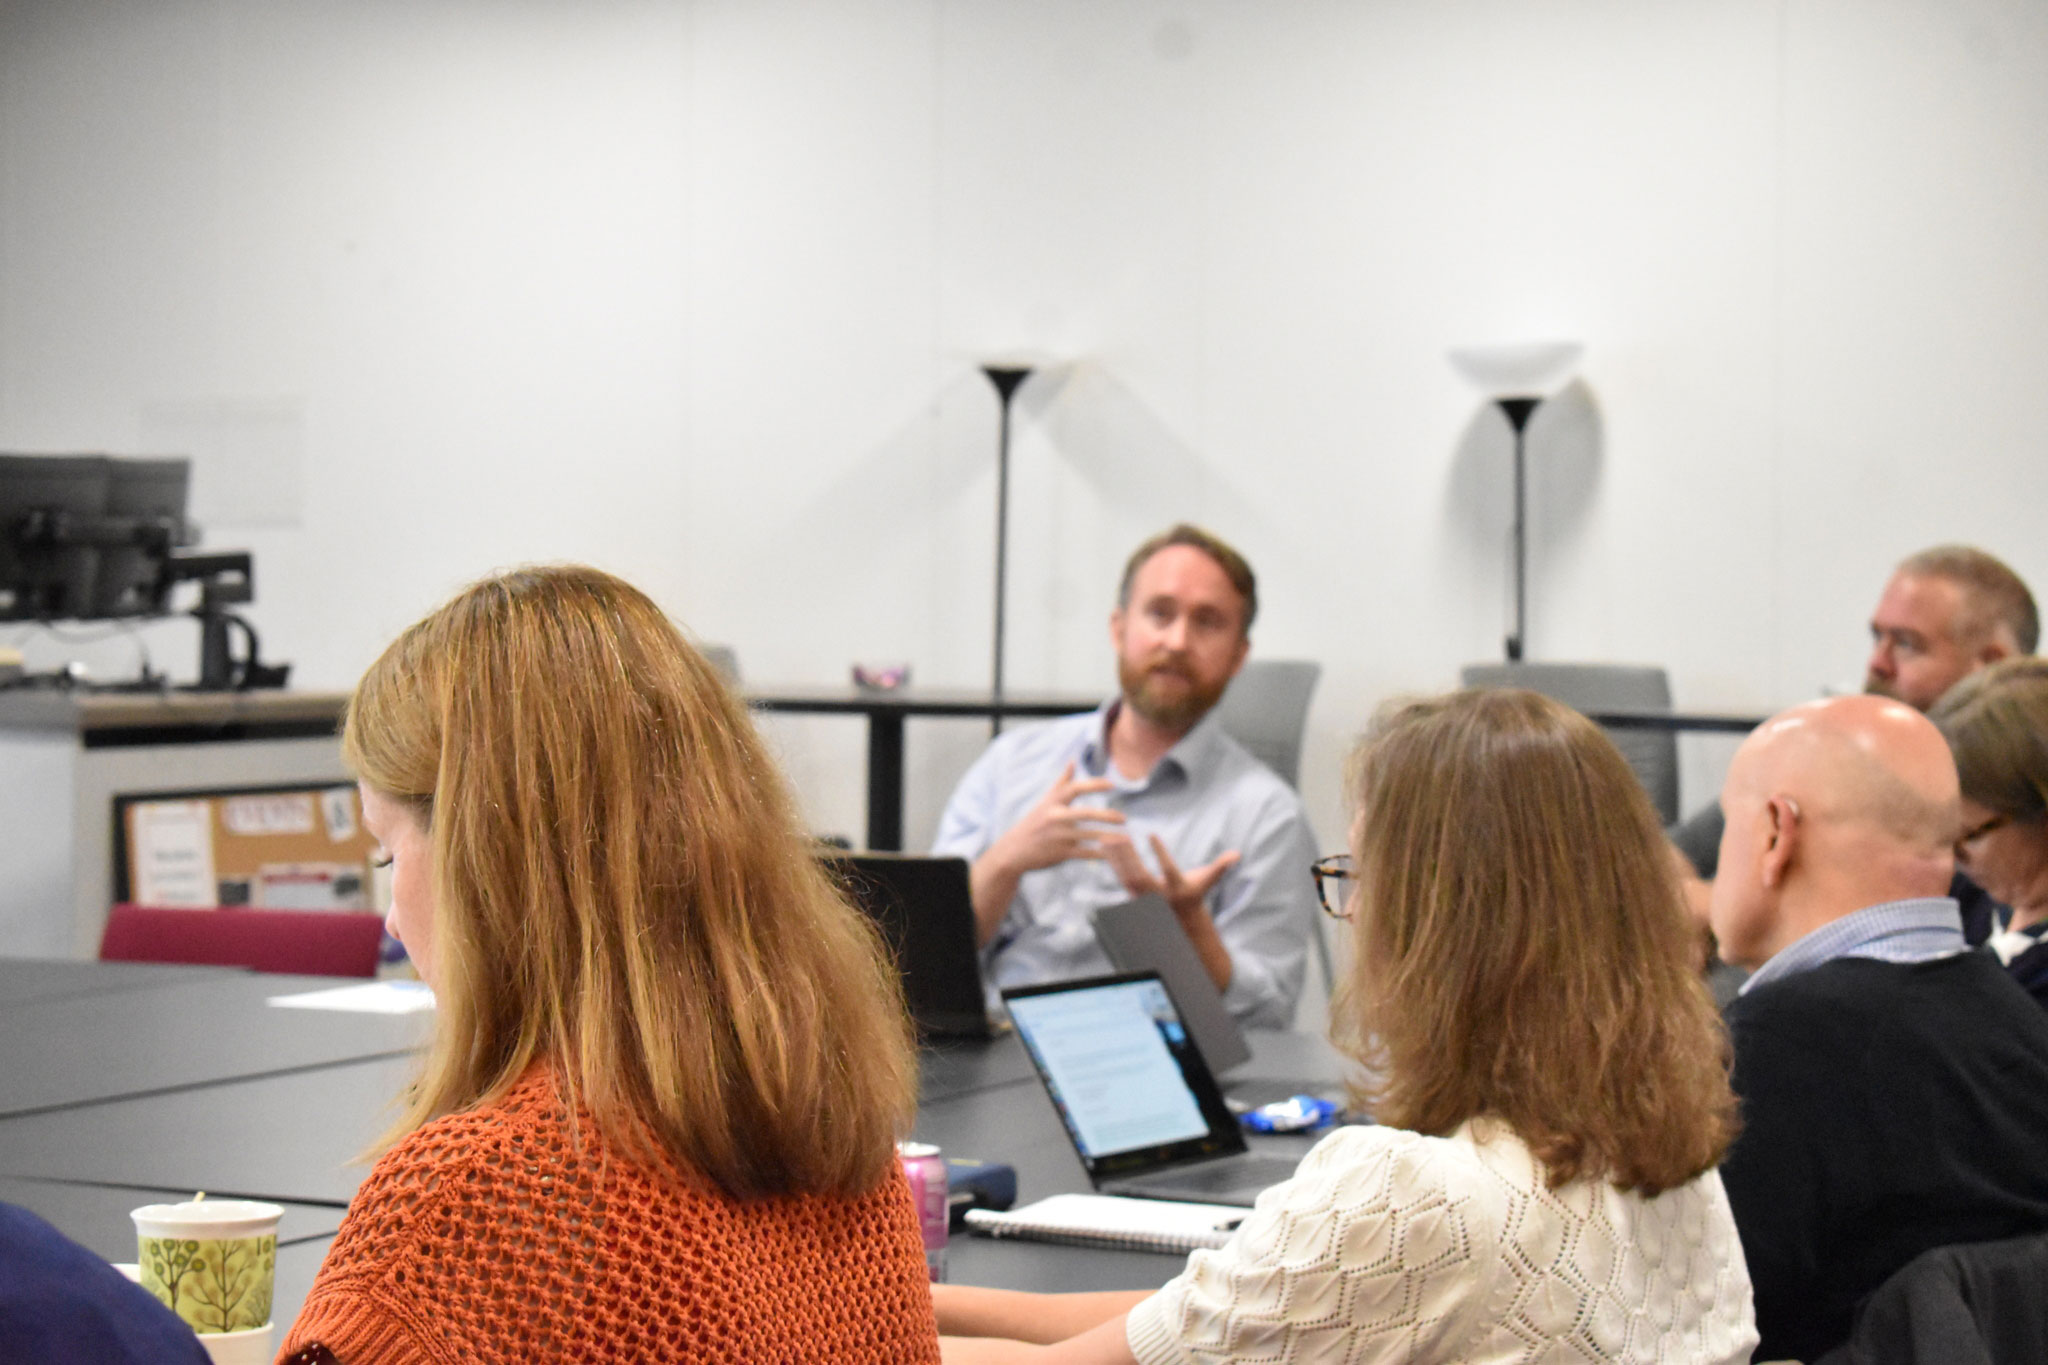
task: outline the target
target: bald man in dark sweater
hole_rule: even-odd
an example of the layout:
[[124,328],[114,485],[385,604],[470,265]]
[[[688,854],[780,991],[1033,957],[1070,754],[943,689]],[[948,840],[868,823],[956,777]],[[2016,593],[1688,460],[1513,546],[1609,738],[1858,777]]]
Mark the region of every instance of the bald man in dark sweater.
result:
[[1727,1012],[1744,1127],[1722,1170],[1755,1287],[1760,1359],[1813,1359],[1848,1337],[1857,1304],[1920,1251],[2048,1230],[2048,1016],[1989,957],[1966,950],[1955,903],[1946,896],[1958,823],[1956,774],[1940,734],[1913,708],[1866,695],[1814,703],[1785,712],[1754,732],[1732,762],[1722,800],[1728,817],[1712,899],[1712,922],[1727,959],[1756,970]]

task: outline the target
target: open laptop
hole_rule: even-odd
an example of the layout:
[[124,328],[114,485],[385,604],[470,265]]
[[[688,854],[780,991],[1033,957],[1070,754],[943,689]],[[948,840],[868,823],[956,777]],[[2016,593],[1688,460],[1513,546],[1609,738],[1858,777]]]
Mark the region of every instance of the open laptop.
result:
[[1336,1078],[1306,1079],[1233,1075],[1251,1059],[1252,1049],[1170,906],[1156,894],[1096,910],[1093,920],[1099,943],[1118,972],[1156,972],[1164,982],[1187,1027],[1232,1106],[1242,1110],[1304,1094],[1341,1099],[1343,1086]]
[[825,860],[857,903],[879,927],[900,969],[907,1004],[921,1035],[930,1038],[988,1038],[992,1032],[978,954],[967,862],[963,859],[880,854],[836,854]]
[[1011,1020],[1058,1113],[1093,1186],[1108,1194],[1250,1206],[1261,1190],[1292,1176],[1295,1159],[1248,1152],[1247,1143],[1159,975],[1134,973],[1002,990]]
[[1185,931],[1164,898],[1155,894],[1095,910],[1093,921],[1098,940],[1118,972],[1155,972],[1162,979],[1212,1073],[1220,1079],[1251,1059],[1250,1048]]

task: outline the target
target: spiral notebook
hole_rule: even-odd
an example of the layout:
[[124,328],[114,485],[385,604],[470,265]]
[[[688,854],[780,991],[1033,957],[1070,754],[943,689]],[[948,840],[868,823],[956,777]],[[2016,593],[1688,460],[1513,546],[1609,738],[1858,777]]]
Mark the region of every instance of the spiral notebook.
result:
[[1223,1246],[1245,1215],[1245,1209],[1229,1206],[1100,1195],[1058,1194],[1013,1211],[969,1210],[965,1216],[966,1225],[978,1235],[1087,1246],[1179,1253]]

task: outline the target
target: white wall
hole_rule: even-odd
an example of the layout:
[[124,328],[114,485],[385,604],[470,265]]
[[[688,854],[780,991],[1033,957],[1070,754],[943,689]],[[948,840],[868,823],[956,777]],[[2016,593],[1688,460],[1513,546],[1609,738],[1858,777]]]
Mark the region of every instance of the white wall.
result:
[[[1984,543],[2046,586],[2039,396],[2048,353],[2048,13],[2031,0],[1480,0],[1422,3],[1041,0],[836,3],[540,0],[0,0],[0,450],[198,448],[212,542],[256,549],[265,643],[309,685],[346,686],[391,634],[469,576],[518,559],[589,558],[637,579],[760,680],[837,680],[851,660],[911,660],[920,681],[974,683],[986,677],[995,402],[973,359],[1022,346],[1060,359],[1019,397],[1011,603],[1012,685],[1102,688],[1112,679],[1101,627],[1119,560],[1142,534],[1185,515],[1236,539],[1260,569],[1266,604],[1256,647],[1327,663],[1303,780],[1326,842],[1338,839],[1337,756],[1380,697],[1449,684],[1459,663],[1495,653],[1503,620],[1508,435],[1443,362],[1453,343],[1562,334],[1588,342],[1583,385],[1533,424],[1532,654],[1664,662],[1686,708],[1765,709],[1859,677],[1865,616],[1890,561],[1942,538]],[[859,732],[843,721],[774,726],[819,826],[859,829]],[[920,838],[983,730],[958,723],[914,728],[910,832]],[[157,657],[189,667],[190,627],[152,629]],[[32,663],[82,648],[31,636]]]

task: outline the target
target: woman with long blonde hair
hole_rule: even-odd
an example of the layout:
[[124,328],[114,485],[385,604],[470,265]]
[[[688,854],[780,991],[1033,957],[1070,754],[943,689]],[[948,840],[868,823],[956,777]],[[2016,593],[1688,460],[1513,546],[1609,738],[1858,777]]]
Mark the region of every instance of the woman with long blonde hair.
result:
[[425,1066],[323,1265],[284,1351],[356,1365],[385,1361],[770,1359],[929,1360],[937,1354],[921,1240],[893,1149],[915,1106],[914,1058],[896,978],[872,932],[819,869],[781,781],[740,703],[658,607],[627,583],[589,568],[515,570],[477,583],[401,635],[363,677],[349,708],[342,749],[360,784],[365,820],[391,862],[391,926],[436,994],[437,1022]]
[[1747,1268],[1716,1166],[1735,1129],[1724,1033],[1690,961],[1692,931],[1651,803],[1614,745],[1584,717],[1531,692],[1489,690],[1397,705],[1380,715],[1354,762],[1352,852],[1316,865],[1320,880],[1349,888],[1324,904],[1356,925],[1351,964],[1334,1009],[1336,1040],[1376,1078],[1358,1098],[1378,1124],[1338,1129],[1309,1152],[1292,1179],[1268,1191],[1226,1247],[1194,1253],[1183,1273],[1155,1294],[1029,1295],[942,1285],[935,1290],[942,1332],[948,1361],[1019,1359],[1116,1362],[1321,1361],[1747,1361],[1756,1341]]

